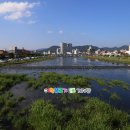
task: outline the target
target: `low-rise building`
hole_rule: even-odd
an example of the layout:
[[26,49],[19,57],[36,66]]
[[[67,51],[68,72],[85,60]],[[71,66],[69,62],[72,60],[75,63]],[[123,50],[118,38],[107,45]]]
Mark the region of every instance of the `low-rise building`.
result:
[[61,53],[61,48],[57,48],[56,53],[58,55],[62,54]]
[[5,58],[7,55],[8,54],[7,51],[3,50],[0,50],[0,58]]
[[74,55],[78,55],[79,54],[79,50],[76,48],[77,49],[73,49],[72,52]]
[[126,54],[130,55],[130,45],[128,48],[128,51],[126,51]]

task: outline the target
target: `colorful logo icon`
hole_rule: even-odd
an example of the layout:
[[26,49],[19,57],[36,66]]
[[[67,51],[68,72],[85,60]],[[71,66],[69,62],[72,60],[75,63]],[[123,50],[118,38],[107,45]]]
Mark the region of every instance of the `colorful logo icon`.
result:
[[49,92],[53,94],[54,92],[54,88],[49,88]]
[[69,93],[72,93],[70,94],[75,93],[76,93],[76,89],[74,88],[69,88]]
[[54,94],[54,93],[58,94],[59,92],[59,94],[66,93],[71,93],[69,94],[78,93],[80,94],[85,93],[90,94],[92,90],[90,89],[92,88],[60,88],[56,87],[54,88],[50,87],[52,88],[44,88],[44,93],[49,93]]
[[58,88],[54,88],[55,93],[58,93],[59,92]]
[[82,91],[85,93],[90,94],[91,92],[91,88],[87,88]]
[[83,89],[81,88],[77,88],[76,91],[78,91],[76,92],[80,94],[83,93]]
[[62,88],[58,88],[58,93],[63,93],[63,89]]
[[48,89],[46,87],[44,90],[44,93],[48,93]]
[[63,92],[66,93],[68,93],[68,89],[67,88],[63,88]]

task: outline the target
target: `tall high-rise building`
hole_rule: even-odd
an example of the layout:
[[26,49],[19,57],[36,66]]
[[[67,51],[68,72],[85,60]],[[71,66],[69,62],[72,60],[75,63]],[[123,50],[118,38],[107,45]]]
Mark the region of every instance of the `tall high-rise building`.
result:
[[69,43],[61,43],[61,47],[60,51],[61,49],[61,54],[67,54],[67,52],[71,52],[72,54],[72,44],[71,43],[67,44]]
[[67,45],[67,52],[72,52],[72,44],[70,43],[68,44]]
[[61,43],[61,54],[65,54],[67,46],[67,44],[65,43]]

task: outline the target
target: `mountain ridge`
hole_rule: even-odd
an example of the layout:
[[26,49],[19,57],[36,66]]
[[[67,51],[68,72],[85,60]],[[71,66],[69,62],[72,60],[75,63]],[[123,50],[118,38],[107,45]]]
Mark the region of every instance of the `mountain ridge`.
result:
[[[127,50],[128,49],[128,45],[124,45],[119,47],[99,47],[91,45],[84,45],[80,46],[73,46],[73,49],[77,49],[76,48],[80,51],[82,52],[85,51],[91,46],[93,49],[98,50],[98,49],[103,50],[111,51],[118,50],[118,51],[124,49],[125,50],[126,49]],[[54,52],[56,52],[57,48],[60,48],[60,46],[59,46],[53,45],[55,46],[50,46],[49,48],[45,48],[37,49],[36,51],[40,52],[44,52],[45,50],[45,52],[50,51],[53,53]]]

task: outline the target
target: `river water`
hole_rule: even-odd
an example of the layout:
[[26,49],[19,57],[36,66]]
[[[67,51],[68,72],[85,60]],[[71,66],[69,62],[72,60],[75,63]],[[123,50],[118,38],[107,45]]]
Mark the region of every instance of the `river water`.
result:
[[[76,75],[80,75],[86,77],[95,77],[107,79],[107,80],[112,79],[112,80],[115,79],[124,81],[130,84],[130,69],[112,69],[106,70],[108,69],[98,70],[82,70],[75,69],[77,70],[71,69],[59,69],[51,70],[33,69],[35,70],[29,69],[30,70],[23,68],[20,69],[20,68],[16,66],[15,68],[6,67],[0,68],[0,73],[19,73],[26,74],[34,76],[38,76],[40,72],[44,71],[45,72],[56,72],[62,74]],[[104,62],[103,62],[96,60],[85,59],[80,57],[57,57],[56,59],[50,60],[34,63],[23,65],[26,66],[118,66],[123,64],[115,64]],[[90,96],[97,97],[109,103],[118,108],[128,112],[130,111],[130,101],[129,103],[130,95],[130,91],[127,91],[120,88],[114,88],[110,91],[112,92],[116,92],[121,98],[121,100],[115,101],[111,101],[109,97],[110,95],[101,91],[102,89],[100,86],[96,85],[94,85],[92,89],[92,92]],[[27,93],[25,98],[34,99],[34,97],[41,98],[39,97],[44,97],[43,92],[42,92],[39,90],[38,90],[33,94],[28,94],[26,88],[24,91],[22,87],[20,86],[15,86],[17,87],[13,87],[11,91],[16,95],[17,95],[17,91],[22,93],[26,92]],[[26,100],[22,103],[25,105],[30,101]],[[22,95],[20,96],[25,96],[25,95],[20,94]]]
[[[108,69],[98,70],[95,69],[91,70],[80,70],[68,69],[70,70],[64,69],[47,70],[37,69],[26,69],[20,68],[16,66],[15,68],[6,67],[4,68],[0,68],[0,73],[22,73],[32,75],[36,75],[40,73],[41,71],[54,72],[60,73],[63,74],[77,75],[81,75],[87,77],[95,77],[109,79],[115,79],[122,80],[126,82],[130,83],[130,69],[112,69],[106,70]],[[123,64],[114,64],[106,62],[103,62],[96,60],[85,59],[80,57],[58,57],[58,58],[51,60],[44,61],[35,63],[27,64],[23,66],[119,66]]]

